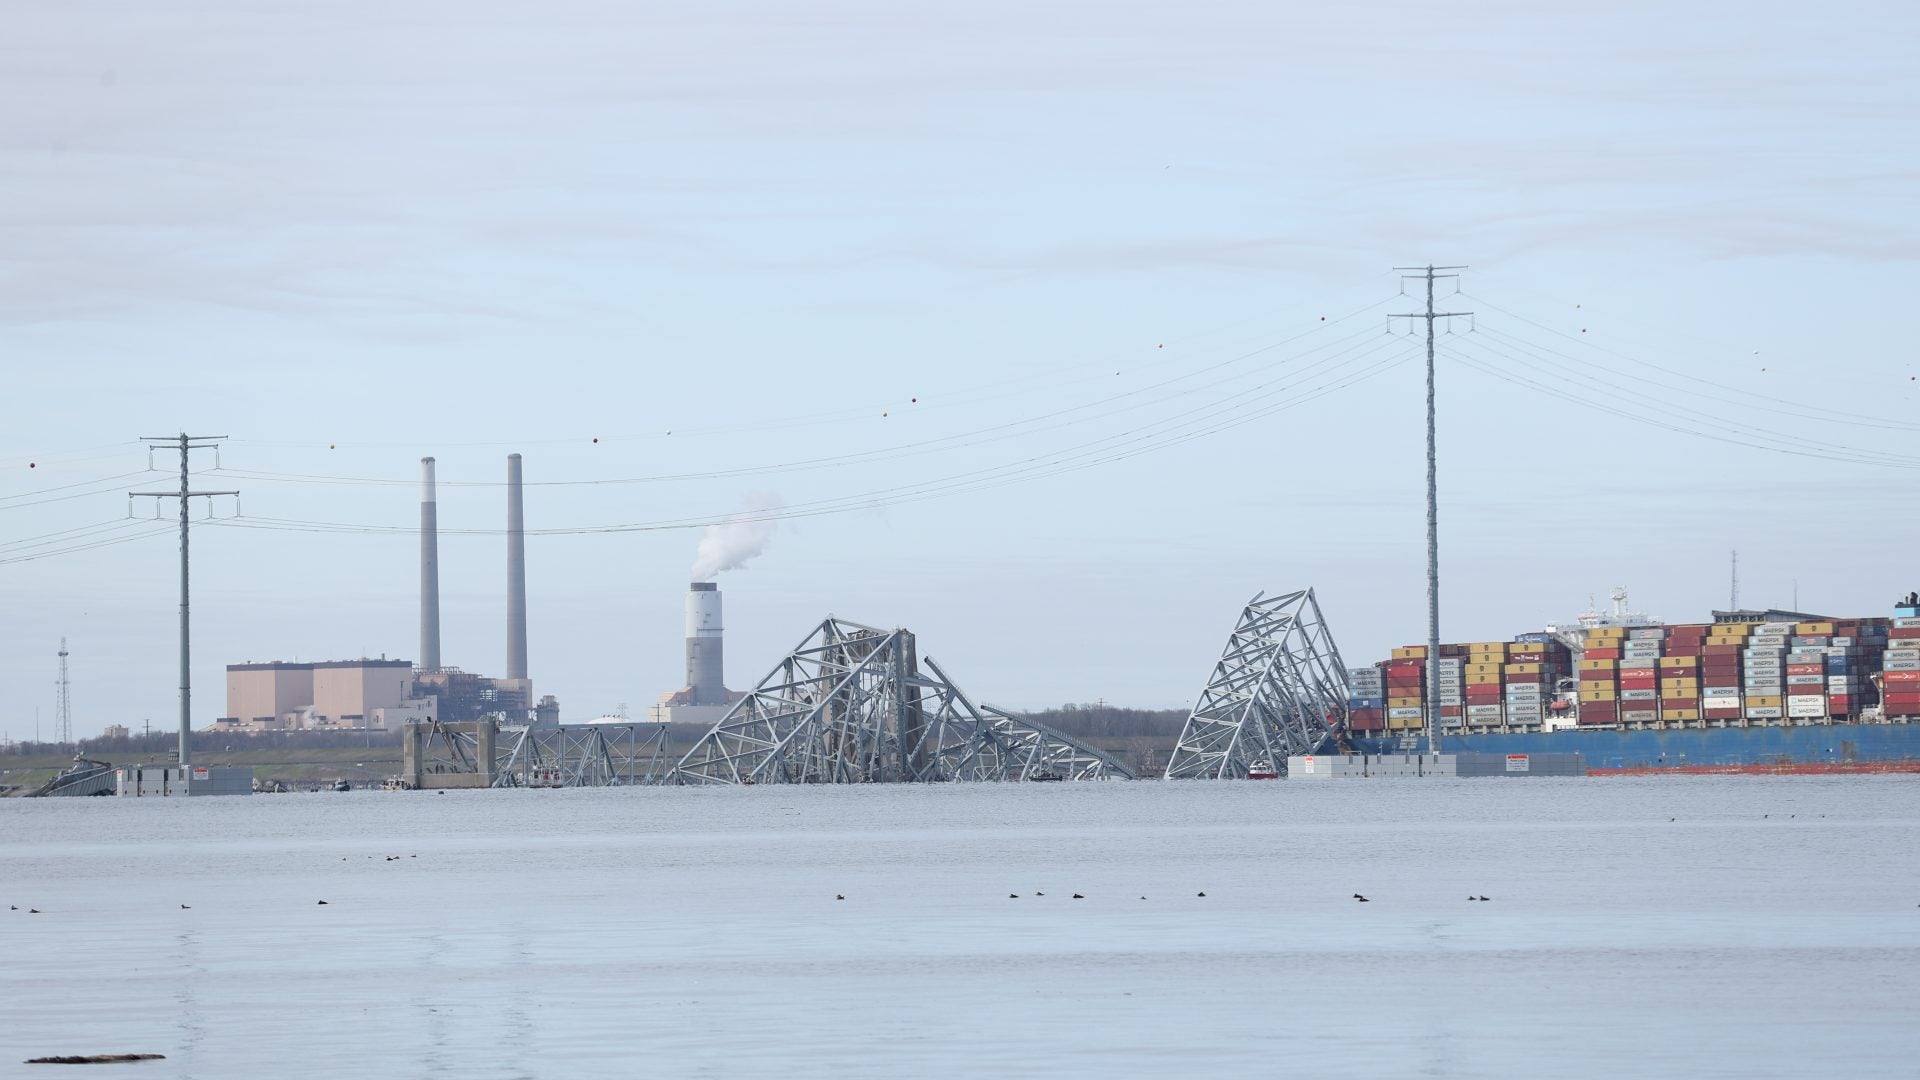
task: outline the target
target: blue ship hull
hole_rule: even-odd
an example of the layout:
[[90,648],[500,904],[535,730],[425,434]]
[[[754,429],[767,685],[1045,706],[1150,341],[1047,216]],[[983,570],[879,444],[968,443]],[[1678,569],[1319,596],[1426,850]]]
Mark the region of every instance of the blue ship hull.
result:
[[[1805,727],[1731,729],[1689,729],[1656,731],[1576,730],[1537,733],[1441,735],[1440,751],[1500,754],[1581,753],[1591,769],[1677,769],[1723,766],[1840,766],[1877,763],[1920,762],[1920,724],[1837,724]],[[1370,754],[1395,754],[1424,748],[1420,739],[1408,740],[1400,736],[1349,736],[1354,752]]]

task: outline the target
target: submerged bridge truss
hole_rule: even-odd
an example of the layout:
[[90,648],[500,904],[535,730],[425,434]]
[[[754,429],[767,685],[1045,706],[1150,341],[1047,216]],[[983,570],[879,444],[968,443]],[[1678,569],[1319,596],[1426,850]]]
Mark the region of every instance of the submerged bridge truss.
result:
[[1311,588],[1273,597],[1257,594],[1243,610],[1211,677],[1185,724],[1165,772],[1166,779],[1244,779],[1256,764],[1283,773],[1289,756],[1317,753],[1344,722],[1349,694],[1346,671]]
[[409,725],[406,776],[408,786],[426,788],[490,787],[605,787],[666,784],[673,761],[667,750],[668,725],[655,723],[616,723],[542,726],[502,725],[489,718],[476,722],[421,722]]
[[836,783],[1132,779],[1132,774],[1115,760],[1071,738],[1001,710],[975,705],[931,658],[920,659],[914,634],[902,629],[885,630],[828,617],[683,756],[672,774],[682,784]]

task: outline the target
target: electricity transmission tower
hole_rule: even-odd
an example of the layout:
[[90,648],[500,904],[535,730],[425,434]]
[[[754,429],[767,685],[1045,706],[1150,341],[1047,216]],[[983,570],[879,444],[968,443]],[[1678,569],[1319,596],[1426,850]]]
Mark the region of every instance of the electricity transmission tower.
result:
[[142,441],[154,446],[176,446],[180,454],[180,486],[178,491],[146,492],[130,493],[129,497],[175,498],[179,499],[180,560],[179,651],[179,732],[178,765],[184,771],[190,764],[191,701],[189,587],[189,500],[194,497],[229,495],[238,496],[238,491],[192,491],[189,474],[190,454],[193,449],[215,448],[227,436],[193,436],[183,433],[176,436],[158,437],[142,437]]
[[1436,272],[1464,270],[1466,266],[1397,267],[1393,269],[1403,272],[1403,280],[1424,280],[1426,288],[1425,312],[1390,314],[1389,318],[1425,319],[1426,325],[1427,543],[1428,611],[1428,638],[1426,662],[1427,707],[1425,721],[1427,753],[1437,750],[1435,716],[1438,706],[1439,592],[1437,533],[1437,455],[1435,393],[1435,319],[1468,316],[1472,312],[1435,312],[1434,284],[1436,280],[1458,278],[1458,274]]
[[59,673],[56,724],[56,742],[64,746],[72,741],[71,726],[70,691],[67,639],[62,636],[59,653]]

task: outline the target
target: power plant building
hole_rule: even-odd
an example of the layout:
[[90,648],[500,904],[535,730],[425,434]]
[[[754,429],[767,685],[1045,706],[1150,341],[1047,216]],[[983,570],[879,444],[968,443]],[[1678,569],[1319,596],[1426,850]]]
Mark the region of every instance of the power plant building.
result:
[[407,660],[361,659],[340,661],[244,663],[227,666],[227,714],[216,721],[216,730],[289,730],[398,729],[406,719],[433,716],[434,700],[415,696],[413,665]]

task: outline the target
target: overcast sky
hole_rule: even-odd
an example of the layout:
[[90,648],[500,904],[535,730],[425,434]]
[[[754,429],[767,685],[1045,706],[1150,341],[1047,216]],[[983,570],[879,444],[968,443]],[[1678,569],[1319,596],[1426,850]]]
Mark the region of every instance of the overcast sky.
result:
[[[1911,4],[968,3],[208,3],[14,2],[0,38],[0,353],[8,388],[0,448],[0,561],[0,589],[0,729],[51,735],[59,637],[71,639],[76,733],[175,717],[176,549],[159,526],[94,532],[128,513],[125,491],[162,487],[136,437],[182,431],[233,436],[201,487],[243,490],[239,523],[332,522],[376,531],[207,526],[194,532],[196,723],[223,715],[225,663],[416,654],[417,459],[440,459],[445,662],[492,674],[503,668],[504,456],[524,453],[530,528],[702,522],[749,505],[845,510],[784,521],[748,567],[724,574],[730,686],[748,688],[825,614],[910,629],[972,697],[1016,709],[1076,700],[1175,708],[1197,694],[1242,604],[1255,593],[1314,586],[1350,663],[1424,637],[1423,352],[1387,314],[1414,310],[1392,266],[1470,263],[1441,342],[1443,635],[1498,639],[1576,614],[1619,583],[1651,614],[1690,621],[1729,601],[1729,550],[1739,549],[1742,603],[1881,615],[1916,577],[1913,296],[1920,245],[1920,15]],[[532,677],[574,719],[648,703],[680,681],[680,608],[699,528],[533,536],[529,542]]]

